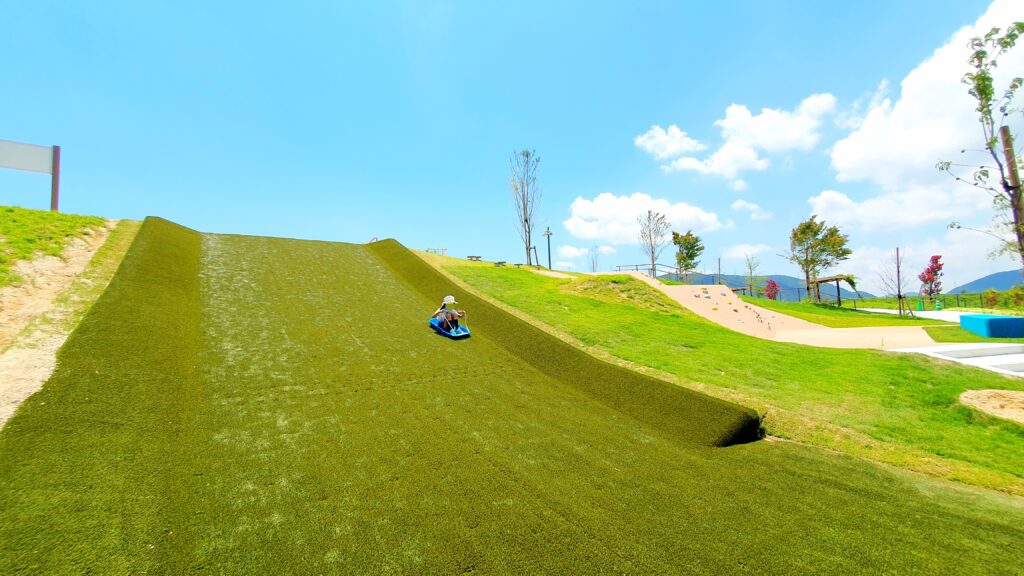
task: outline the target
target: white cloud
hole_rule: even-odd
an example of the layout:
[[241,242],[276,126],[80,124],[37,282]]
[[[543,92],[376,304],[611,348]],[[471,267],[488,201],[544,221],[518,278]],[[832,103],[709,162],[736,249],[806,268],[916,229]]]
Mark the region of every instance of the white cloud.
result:
[[770,161],[759,157],[758,152],[750,145],[738,142],[727,142],[710,156],[702,160],[691,157],[679,157],[661,168],[666,171],[691,170],[706,174],[718,175],[731,180],[736,178],[738,172],[745,170],[763,171],[768,167]]
[[616,249],[611,246],[605,245],[598,248],[598,253],[602,255],[611,255],[616,253]]
[[579,248],[569,245],[562,245],[557,248],[557,253],[560,257],[567,258],[577,258],[588,255],[591,252],[586,248]]
[[723,138],[728,142],[738,142],[770,152],[789,150],[809,150],[817,144],[820,138],[819,128],[823,117],[835,111],[836,99],[832,94],[813,94],[803,100],[794,111],[765,108],[757,115],[753,115],[745,105],[732,104],[726,109],[726,117],[714,123],[722,129]]
[[948,222],[958,219],[963,215],[974,213],[991,205],[991,200],[987,193],[974,188],[968,188],[955,193],[944,187],[936,185],[910,187],[901,191],[884,194],[858,202],[843,193],[833,190],[826,190],[808,200],[812,211],[830,224],[852,227],[867,231],[892,231],[933,222]]
[[748,255],[752,256],[765,252],[769,252],[773,249],[769,246],[764,244],[758,244],[754,245],[748,244],[739,244],[727,248],[722,254],[722,258],[732,258],[741,259]]
[[664,199],[656,199],[646,194],[636,193],[630,196],[619,196],[609,193],[601,193],[591,201],[578,196],[570,207],[571,217],[563,222],[566,229],[577,238],[602,241],[611,245],[636,244],[639,230],[638,217],[650,210],[664,214],[674,230],[712,231],[723,227],[716,214],[682,202],[672,203]]
[[[852,130],[856,130],[862,126],[865,118],[866,110],[871,110],[881,106],[889,91],[889,83],[887,79],[883,79],[878,85],[873,93],[864,95],[859,98],[847,109],[836,115],[835,124],[841,128]],[[866,100],[868,103],[865,111],[865,104]]]
[[[921,285],[916,276],[924,269],[932,255],[942,255],[942,260],[945,264],[943,283],[944,290],[948,290],[994,272],[1009,270],[1020,265],[1009,258],[990,260],[987,256],[998,243],[995,239],[982,233],[968,230],[949,230],[942,236],[899,247],[905,271],[904,277],[908,280],[906,291],[917,291]],[[879,272],[893,260],[895,247],[859,246],[854,248],[851,257],[836,267],[834,271],[854,274],[858,280],[858,288],[879,295],[886,291],[879,281]]]
[[675,157],[686,153],[704,150],[706,146],[691,138],[675,125],[670,125],[667,131],[658,125],[654,125],[645,134],[635,137],[634,142],[636,146],[641,148],[660,160]]
[[737,200],[730,206],[734,210],[745,210],[749,211],[751,220],[768,220],[773,217],[773,213],[765,210],[756,204],[742,200]]
[[[879,209],[873,214],[882,220],[906,217],[906,224],[920,224],[948,219],[949,211],[956,211],[958,217],[990,208],[990,203],[979,202],[969,186],[955,182],[934,167],[939,160],[952,160],[973,164],[986,162],[983,156],[960,155],[960,150],[982,148],[981,131],[975,110],[976,103],[967,93],[967,86],[961,83],[962,74],[969,70],[967,41],[972,37],[983,35],[993,26],[1004,27],[1007,23],[1024,18],[1024,4],[1016,0],[995,0],[974,25],[963,27],[903,79],[898,99],[883,97],[883,90],[876,93],[864,114],[845,119],[848,125],[858,126],[856,130],[834,145],[830,161],[839,181],[867,181],[882,187],[882,196],[861,202],[858,206],[899,207],[910,209],[910,213],[899,215]],[[1002,56],[994,75],[996,93],[1002,93],[1012,75],[1019,75],[1024,66],[1024,51],[1019,45]],[[923,193],[927,190],[940,193],[930,199]],[[1013,124],[1020,128],[1020,115],[1014,115]],[[860,218],[861,222],[870,222],[871,218]]]
[[755,115],[745,105],[733,104],[725,110],[725,117],[713,123],[720,128],[724,143],[708,156],[702,159],[684,154],[701,150],[705,147],[672,124],[667,132],[656,125],[646,133],[633,139],[636,145],[646,150],[659,160],[671,160],[661,166],[664,171],[694,171],[727,179],[734,190],[740,191],[747,190],[748,184],[737,176],[742,171],[762,171],[768,168],[769,160],[760,156],[760,152],[778,152],[790,150],[811,150],[820,140],[819,130],[823,117],[835,112],[836,98],[828,93],[812,95],[806,98],[793,111],[765,108]]

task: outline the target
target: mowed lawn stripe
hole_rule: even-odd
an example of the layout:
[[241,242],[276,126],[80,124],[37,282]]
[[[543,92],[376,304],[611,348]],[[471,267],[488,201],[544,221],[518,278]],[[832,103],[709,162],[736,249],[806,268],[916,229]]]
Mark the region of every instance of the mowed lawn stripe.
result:
[[[89,320],[103,326],[106,314],[133,313],[111,326],[124,333],[117,341],[78,339],[63,352],[62,371],[73,358],[92,357],[99,373],[78,372],[75,382],[43,391],[73,399],[77,388],[103,391],[103,404],[84,421],[68,399],[42,404],[34,396],[0,434],[0,573],[36,572],[65,573],[535,573],[771,574],[1002,573],[1019,564],[1024,515],[1017,500],[959,491],[823,451],[767,441],[719,448],[688,440],[656,421],[644,422],[501,342],[507,336],[478,321],[471,339],[455,343],[435,334],[425,323],[436,302],[435,287],[395,277],[398,265],[373,247],[277,239],[204,235],[148,220],[118,275],[153,281],[135,286],[135,294],[108,290],[109,309],[94,305]],[[192,286],[144,265],[174,266],[175,249],[195,278],[198,304],[171,305],[162,289]],[[86,501],[48,507],[20,495],[61,479],[51,498],[70,499],[89,486]],[[167,309],[161,324],[137,317],[139,300]],[[62,425],[93,439],[63,451]],[[137,371],[134,357],[150,363],[151,373]],[[103,418],[119,422],[118,427],[96,425]],[[191,325],[184,333],[162,326]],[[162,358],[175,349],[177,364]]]

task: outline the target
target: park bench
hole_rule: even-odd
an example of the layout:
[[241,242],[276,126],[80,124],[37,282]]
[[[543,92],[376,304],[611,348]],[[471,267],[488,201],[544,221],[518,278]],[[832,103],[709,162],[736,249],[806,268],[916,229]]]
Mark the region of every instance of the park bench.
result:
[[471,261],[477,261],[477,262],[481,260],[481,256],[467,256],[467,259]]
[[505,265],[506,265],[506,261],[497,261],[493,264],[497,267],[501,267]]

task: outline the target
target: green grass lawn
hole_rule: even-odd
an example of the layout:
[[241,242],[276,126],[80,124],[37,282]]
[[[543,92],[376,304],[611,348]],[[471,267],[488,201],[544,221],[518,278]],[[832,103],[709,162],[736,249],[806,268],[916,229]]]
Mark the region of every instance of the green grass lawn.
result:
[[[768,413],[767,428],[774,434],[932,474],[1024,495],[1024,426],[981,414],[958,403],[959,394],[968,389],[995,388],[1024,390],[1024,382],[964,366],[933,361],[927,357],[865,350],[838,350],[772,342],[745,336],[704,320],[673,304],[670,309],[653,309],[648,305],[594,298],[578,289],[579,281],[559,280],[511,270],[453,267],[449,270],[468,284],[608,355],[671,375],[685,385],[740,402]],[[642,282],[629,279],[639,294],[649,290]]]
[[803,302],[786,302],[746,296],[739,296],[742,300],[752,304],[828,327],[839,328],[893,326],[924,326],[949,324],[943,321],[905,317],[890,314],[865,312],[846,308],[842,308],[827,304],[818,304]]
[[[869,574],[1002,573],[1023,562],[1024,508],[1016,497],[970,490],[795,443],[768,441],[712,447],[747,437],[750,411],[596,360],[467,293],[392,241],[368,246],[249,237],[205,235],[148,219],[112,282],[61,351],[57,371],[41,392],[29,399],[0,433],[0,573],[156,573],[271,574],[428,573]],[[542,284],[523,283],[531,294],[548,294],[536,307],[565,316],[567,307],[596,322],[587,307],[608,312],[606,322],[667,316],[654,298],[622,317],[607,303],[632,289],[585,287],[598,297],[566,292],[531,272],[495,269],[494,283],[529,275]],[[428,329],[426,316],[449,291],[469,310],[473,337],[456,343]]]
[[1024,338],[988,338],[980,336],[962,328],[958,325],[953,324],[946,326],[933,326],[925,328],[931,338],[937,342],[944,343],[1017,343],[1024,342]]
[[0,206],[0,286],[8,285],[21,280],[11,269],[12,263],[19,260],[27,260],[39,254],[46,255],[59,256],[65,247],[69,238],[84,235],[89,228],[102,226],[104,222],[103,218],[58,213],[7,206]]

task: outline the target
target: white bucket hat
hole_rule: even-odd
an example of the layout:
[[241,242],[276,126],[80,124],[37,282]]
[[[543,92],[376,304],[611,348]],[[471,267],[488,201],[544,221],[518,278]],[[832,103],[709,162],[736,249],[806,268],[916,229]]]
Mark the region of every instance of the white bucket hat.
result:
[[448,295],[444,297],[443,302],[445,304],[457,304],[456,300],[455,300],[454,296],[450,295]]

